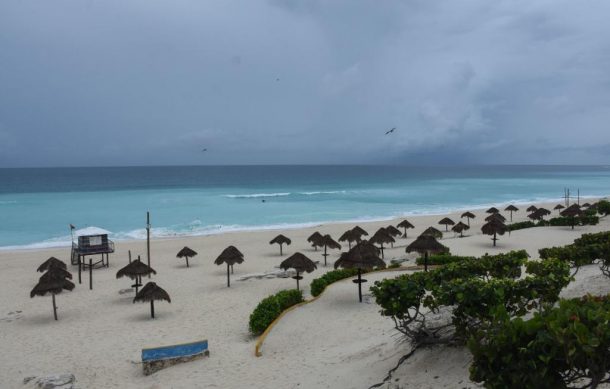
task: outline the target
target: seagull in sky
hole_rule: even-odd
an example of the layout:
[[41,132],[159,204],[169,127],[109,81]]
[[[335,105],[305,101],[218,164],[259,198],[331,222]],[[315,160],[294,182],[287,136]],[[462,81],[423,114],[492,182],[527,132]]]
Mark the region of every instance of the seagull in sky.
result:
[[203,151],[201,152],[206,152],[207,150],[207,148],[205,148],[201,150]]
[[394,126],[392,129],[385,132],[385,135],[387,135],[394,132],[396,128]]

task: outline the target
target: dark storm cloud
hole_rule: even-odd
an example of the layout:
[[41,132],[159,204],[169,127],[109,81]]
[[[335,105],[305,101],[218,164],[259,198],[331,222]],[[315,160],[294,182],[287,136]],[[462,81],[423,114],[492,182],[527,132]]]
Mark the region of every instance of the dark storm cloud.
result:
[[[9,0],[0,2],[0,166],[167,164],[321,163],[610,163],[605,146],[610,142],[610,44],[609,3],[601,0],[582,2],[563,1],[359,1],[355,0],[185,1],[51,1]],[[384,131],[397,126],[397,132],[385,137]]]

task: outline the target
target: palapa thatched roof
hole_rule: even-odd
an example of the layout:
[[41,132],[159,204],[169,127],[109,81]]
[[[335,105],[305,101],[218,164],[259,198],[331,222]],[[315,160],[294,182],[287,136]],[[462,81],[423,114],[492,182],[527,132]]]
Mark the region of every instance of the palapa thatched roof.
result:
[[532,205],[525,210],[528,212],[533,212],[537,210],[538,208],[536,206]]
[[452,227],[452,231],[459,233],[461,233],[461,232],[469,229],[470,227],[466,224],[460,221]]
[[581,208],[588,208],[592,205],[587,202],[583,204],[582,203]]
[[317,231],[315,232],[307,238],[308,243],[309,241],[313,246],[317,246],[319,247],[324,245],[320,243],[322,241],[323,237],[323,235]]
[[155,270],[139,260],[135,260],[130,263],[118,271],[116,275],[116,279],[126,276],[133,280],[134,279],[139,276],[144,276],[150,274],[157,274]]
[[436,253],[449,252],[449,248],[445,246],[438,242],[434,236],[430,235],[425,235],[423,234],[418,237],[410,244],[406,247],[405,251],[408,253],[413,252],[417,252],[421,254],[426,253]]
[[379,257],[379,249],[369,242],[367,241],[363,241],[355,245],[351,250],[342,253],[339,259],[335,262],[334,267],[336,269],[340,267],[344,268],[348,268],[371,269],[376,267],[385,268],[386,266],[385,262]]
[[391,225],[385,228],[388,233],[392,236],[394,237],[402,235],[402,232],[395,227]]
[[369,235],[367,231],[363,229],[359,226],[355,226],[352,230],[353,231],[361,237],[363,236],[367,236]]
[[168,293],[154,282],[148,282],[136,295],[133,300],[133,303],[138,302],[148,302],[158,300],[164,300],[170,303],[172,302]]
[[382,244],[389,243],[394,243],[395,241],[394,237],[388,232],[386,228],[382,227],[381,226],[369,240],[370,243]]
[[583,214],[583,212],[577,204],[573,204],[560,212],[560,215],[566,217],[572,217],[579,216]]
[[198,253],[188,247],[185,246],[185,247],[178,252],[176,256],[178,258],[190,257],[189,258],[196,256],[197,254]]
[[506,220],[506,218],[502,215],[499,213],[493,213],[491,214],[485,218],[485,221],[489,221],[492,219],[496,219],[504,223]]
[[[47,276],[48,272],[44,274],[38,284],[34,287],[30,293],[30,297],[32,298],[35,296],[43,296],[48,293],[52,293],[57,294],[62,292],[62,290],[66,290],[70,291],[74,289],[75,285],[70,281],[60,276],[52,276],[54,275]],[[45,278],[43,281],[43,277]]]
[[497,213],[501,212],[497,209],[498,208],[493,207],[489,208],[486,212],[487,213]]
[[410,228],[414,228],[414,225],[409,222],[409,221],[405,219],[396,226],[399,228],[405,228],[409,229]]
[[359,240],[360,240],[360,235],[359,235],[352,229],[346,231],[342,234],[338,240],[340,242],[355,242]]
[[511,204],[512,205],[507,206],[505,209],[505,211],[509,211],[510,213],[510,211],[515,212],[519,210],[517,207]]
[[481,230],[484,234],[488,235],[492,235],[496,234],[503,235],[507,230],[507,229],[506,225],[499,220],[494,218],[492,219],[482,226]]
[[470,218],[474,219],[476,217],[472,212],[466,211],[468,212],[464,212],[461,216],[461,218],[467,217],[465,218]]
[[447,225],[455,225],[455,222],[449,218],[447,217],[444,218],[438,222],[438,224]]
[[561,204],[557,204],[554,208],[554,210],[560,210],[565,208],[565,206]]
[[299,252],[296,252],[285,260],[281,262],[280,267],[283,270],[287,270],[291,268],[295,269],[299,273],[305,272],[310,273],[318,268],[315,263],[303,254]]
[[64,269],[56,267],[51,267],[47,272],[42,275],[39,279],[40,282],[46,282],[50,280],[52,278],[57,278],[72,279],[73,277],[71,273]]
[[341,245],[337,242],[328,234],[327,234],[323,236],[322,244],[328,248],[333,249],[341,249]]
[[529,218],[533,220],[541,220],[546,216],[550,214],[550,211],[546,209],[542,208],[540,208],[528,215],[528,219]]
[[285,236],[281,234],[280,234],[277,236],[268,243],[271,244],[285,244],[289,245],[291,244],[291,240]]
[[242,253],[234,246],[230,246],[225,248],[221,254],[217,257],[214,263],[218,265],[225,263],[229,265],[240,264],[244,262],[244,258]]
[[427,229],[423,231],[421,235],[427,235],[432,236],[437,239],[439,239],[443,237],[443,233],[439,230],[433,227],[428,227]]
[[39,272],[44,272],[53,267],[55,267],[63,269],[67,269],[67,264],[62,261],[54,257],[51,257],[48,259],[39,266],[37,270]]

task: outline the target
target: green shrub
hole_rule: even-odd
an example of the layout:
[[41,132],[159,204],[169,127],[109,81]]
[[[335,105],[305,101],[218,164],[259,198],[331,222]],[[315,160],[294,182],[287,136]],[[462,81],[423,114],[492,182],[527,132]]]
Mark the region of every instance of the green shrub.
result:
[[507,227],[508,231],[512,231],[529,228],[535,227],[538,225],[534,222],[530,221],[525,221],[521,222],[514,223],[507,225]]
[[583,215],[583,216],[571,218],[572,217],[559,217],[553,218],[549,220],[549,225],[554,226],[563,226],[582,225],[597,225],[599,222],[599,217],[595,215]]
[[394,262],[392,263],[388,266],[386,267],[389,269],[400,268],[401,266],[401,264],[397,262]]
[[584,234],[579,238],[575,240],[572,244],[560,247],[543,248],[539,250],[540,258],[556,258],[566,262],[572,267],[577,269],[581,266],[591,264],[596,260],[600,260],[600,267],[606,276],[610,276],[610,231],[591,234]]
[[554,388],[579,387],[596,387],[600,383],[610,381],[610,363],[610,301],[608,297],[594,297],[588,296],[580,299],[562,300],[558,306],[535,314],[530,320],[519,318],[511,319],[506,313],[499,310],[493,325],[480,331],[468,341],[468,346],[474,357],[470,370],[470,378],[476,382],[482,382],[486,388]]
[[[447,254],[439,254],[437,255],[430,255],[428,259],[428,265],[444,265],[449,263],[458,262],[465,260],[471,260],[475,257],[459,256]],[[420,257],[416,259],[416,265],[424,265],[424,257]]]
[[302,292],[295,289],[283,290],[274,295],[268,296],[259,303],[250,316],[249,323],[249,329],[253,334],[258,335],[265,331],[266,328],[286,309],[303,301]]
[[597,211],[600,215],[609,215],[610,213],[610,202],[606,200],[600,200],[600,201],[596,203],[596,207],[595,207]]
[[322,293],[327,286],[337,281],[354,276],[358,274],[358,269],[337,269],[326,273],[320,277],[315,279],[311,281],[310,289],[312,296],[317,296]]

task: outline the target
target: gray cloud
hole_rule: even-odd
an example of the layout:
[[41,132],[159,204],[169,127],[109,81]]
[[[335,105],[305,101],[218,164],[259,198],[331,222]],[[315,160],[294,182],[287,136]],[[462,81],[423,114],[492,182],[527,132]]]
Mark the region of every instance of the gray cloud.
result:
[[[610,163],[606,146],[610,141],[610,72],[610,26],[605,20],[610,4],[602,0],[592,0],[584,4],[565,0],[431,1],[293,0],[200,2],[192,0],[166,2],[103,0],[37,2],[29,0],[6,0],[0,7],[0,166],[167,164],[315,163]],[[382,135],[390,127],[399,127],[392,136]]]

